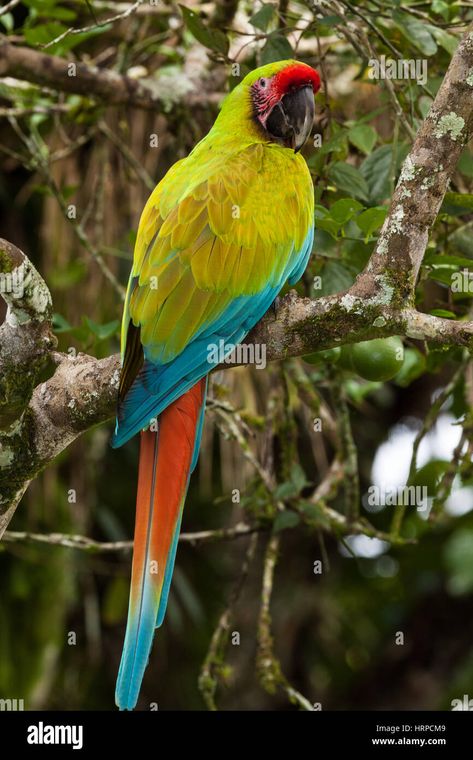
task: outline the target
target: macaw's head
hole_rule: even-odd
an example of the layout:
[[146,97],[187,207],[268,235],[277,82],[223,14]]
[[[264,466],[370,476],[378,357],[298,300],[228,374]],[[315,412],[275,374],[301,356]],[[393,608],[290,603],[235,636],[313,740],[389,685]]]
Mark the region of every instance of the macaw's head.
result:
[[317,71],[308,65],[292,60],[288,60],[269,64],[259,68],[247,75],[238,87],[247,89],[251,100],[252,118],[268,140],[292,149],[296,152],[300,150],[306,141],[312,129],[315,111],[314,96],[320,88],[320,77]]

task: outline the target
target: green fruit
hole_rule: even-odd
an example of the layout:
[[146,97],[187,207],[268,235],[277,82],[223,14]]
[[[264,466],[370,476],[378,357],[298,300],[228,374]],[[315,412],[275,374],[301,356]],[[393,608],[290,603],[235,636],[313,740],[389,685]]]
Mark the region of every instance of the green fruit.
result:
[[402,341],[397,337],[391,337],[384,339],[376,339],[369,341],[360,342],[352,346],[352,358],[354,370],[362,377],[368,380],[377,381],[386,381],[392,378],[398,373],[402,366],[404,359],[404,353]]
[[341,347],[336,347],[320,351],[307,355],[303,356],[303,360],[308,363],[314,365],[322,363],[335,363],[338,361],[341,354]]

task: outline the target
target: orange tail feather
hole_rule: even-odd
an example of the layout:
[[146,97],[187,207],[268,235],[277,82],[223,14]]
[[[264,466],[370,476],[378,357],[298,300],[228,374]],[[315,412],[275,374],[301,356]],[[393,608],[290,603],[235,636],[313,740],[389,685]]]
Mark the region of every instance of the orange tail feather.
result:
[[141,438],[131,588],[126,635],[116,690],[116,703],[122,709],[134,709],[152,645],[155,627],[161,624],[165,611],[174,562],[184,502],[191,470],[199,447],[206,388],[205,377],[162,412],[159,418],[157,432],[146,430],[141,433]]

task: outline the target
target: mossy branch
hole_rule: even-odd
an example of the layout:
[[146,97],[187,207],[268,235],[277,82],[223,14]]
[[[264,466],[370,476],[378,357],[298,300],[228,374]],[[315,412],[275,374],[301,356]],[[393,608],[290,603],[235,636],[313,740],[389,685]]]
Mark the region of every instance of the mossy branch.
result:
[[[78,94],[110,106],[126,105],[145,110],[157,112],[163,111],[163,104],[169,97],[169,93],[163,91],[158,82],[153,78],[136,79],[117,72],[72,59],[68,60],[26,47],[14,45],[4,36],[0,35],[0,77],[11,77],[61,92]],[[185,105],[193,109],[206,108],[222,99],[220,94],[200,92],[196,90],[185,95]]]

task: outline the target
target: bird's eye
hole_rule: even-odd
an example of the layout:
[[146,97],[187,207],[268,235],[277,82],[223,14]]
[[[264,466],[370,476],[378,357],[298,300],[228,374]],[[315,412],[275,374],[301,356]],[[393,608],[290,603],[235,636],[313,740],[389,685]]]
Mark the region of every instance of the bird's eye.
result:
[[259,81],[260,87],[265,88],[267,85],[267,80],[265,78],[261,78]]

